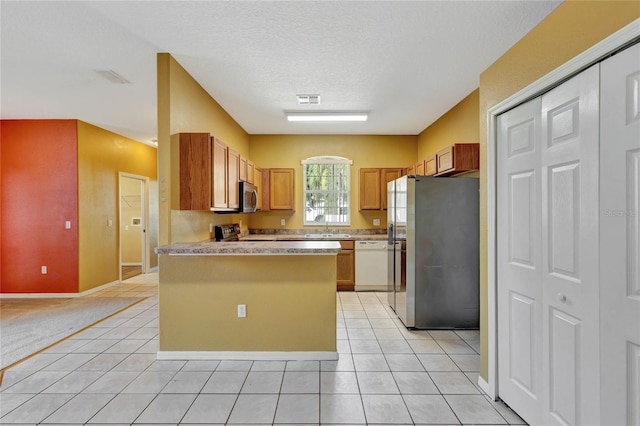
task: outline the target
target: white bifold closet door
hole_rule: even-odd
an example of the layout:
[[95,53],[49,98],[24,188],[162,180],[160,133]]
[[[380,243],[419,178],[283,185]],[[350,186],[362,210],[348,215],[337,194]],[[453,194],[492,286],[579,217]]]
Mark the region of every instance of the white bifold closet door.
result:
[[640,47],[635,45],[591,67],[545,94],[498,117],[497,177],[498,211],[498,392],[500,397],[531,424],[640,425]]
[[601,125],[600,158],[601,176],[600,206],[601,263],[600,274],[600,314],[602,413],[602,424],[621,425],[640,425],[640,188],[640,45],[635,45],[603,62],[601,66]]
[[498,261],[499,395],[531,424],[583,424],[599,418],[599,350],[599,326],[598,217],[599,65],[595,65],[542,96],[499,117],[498,160]]

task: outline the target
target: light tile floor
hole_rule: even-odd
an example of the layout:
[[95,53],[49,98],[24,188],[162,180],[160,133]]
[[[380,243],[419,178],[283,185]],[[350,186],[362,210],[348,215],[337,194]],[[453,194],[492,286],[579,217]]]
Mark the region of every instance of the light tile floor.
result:
[[525,423],[503,403],[490,401],[476,386],[479,368],[479,331],[408,331],[387,306],[386,293],[364,292],[342,292],[337,295],[339,361],[286,362],[282,361],[157,361],[154,356],[158,348],[157,273],[135,277],[93,296],[136,295],[149,296],[146,300],[87,329],[6,371],[0,389],[0,423],[4,425],[74,424],[171,424],[487,424],[500,425]]

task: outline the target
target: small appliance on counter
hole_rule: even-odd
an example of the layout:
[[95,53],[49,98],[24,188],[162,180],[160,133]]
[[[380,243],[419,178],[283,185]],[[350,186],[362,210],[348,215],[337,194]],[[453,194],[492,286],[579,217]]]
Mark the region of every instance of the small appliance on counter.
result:
[[226,242],[233,241],[239,241],[239,237],[241,230],[240,224],[226,224],[224,225],[216,225],[214,229],[214,236],[216,241]]

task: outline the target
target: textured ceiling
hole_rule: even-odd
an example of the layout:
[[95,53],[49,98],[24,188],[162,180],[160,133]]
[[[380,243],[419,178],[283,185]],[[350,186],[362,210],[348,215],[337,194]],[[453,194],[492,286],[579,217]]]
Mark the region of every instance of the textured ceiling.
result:
[[[156,52],[169,52],[249,134],[417,134],[479,86],[479,74],[561,3],[549,1],[134,1],[16,2],[3,0],[0,4],[1,24],[1,118],[77,118],[146,143],[156,138]],[[307,124],[286,122],[284,110],[370,111],[369,121],[362,123]],[[295,100],[298,93],[321,94],[321,106],[299,106]],[[94,70],[115,70],[132,84],[112,84]]]

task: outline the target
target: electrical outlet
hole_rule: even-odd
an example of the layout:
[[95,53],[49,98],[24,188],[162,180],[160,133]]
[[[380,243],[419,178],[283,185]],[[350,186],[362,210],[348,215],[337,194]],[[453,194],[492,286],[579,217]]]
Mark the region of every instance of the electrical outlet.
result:
[[71,221],[65,221],[65,229],[71,229]]
[[374,220],[373,218],[373,225],[376,226],[380,226],[380,220],[379,218],[375,218]]
[[47,274],[47,266],[41,266],[41,274]]
[[112,227],[113,225],[113,221],[110,219],[107,220],[107,225],[108,227]]
[[209,233],[212,233],[213,231],[213,225],[211,222],[209,225]]
[[284,218],[283,217],[280,221],[280,225],[283,226],[285,226],[285,222],[286,223]]
[[239,318],[243,318],[246,317],[246,305],[242,304],[237,306],[237,310],[238,316]]

